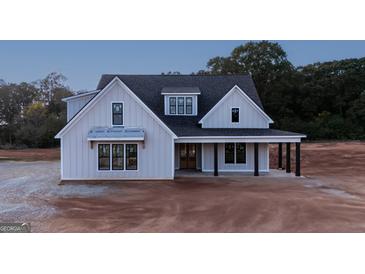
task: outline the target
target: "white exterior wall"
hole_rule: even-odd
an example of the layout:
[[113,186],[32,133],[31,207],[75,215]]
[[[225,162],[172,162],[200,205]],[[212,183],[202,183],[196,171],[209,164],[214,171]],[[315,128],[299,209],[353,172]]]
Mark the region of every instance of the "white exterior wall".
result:
[[[203,121],[202,126],[204,128],[269,128],[269,124],[267,119],[256,109],[236,88],[228,97],[224,98],[222,102],[210,113],[206,117]],[[240,108],[239,109],[239,123],[231,123],[231,109],[236,107]]]
[[[61,152],[62,170],[62,179],[151,179],[171,179],[174,175],[173,161],[174,157],[174,141],[172,136],[129,94],[124,89],[120,84],[114,83],[109,89],[101,92],[107,92],[101,100],[90,109],[85,114],[75,125],[66,132],[62,138]],[[87,134],[90,129],[96,127],[111,127],[111,102],[118,102],[120,101],[124,102],[124,123],[126,127],[137,127],[144,128],[145,132],[145,147],[143,148],[142,143],[138,143],[138,170],[111,171],[98,171],[97,166],[98,162],[97,155],[97,143],[94,143],[93,149],[90,148],[90,142],[87,141]]]
[[[254,172],[254,143],[246,143],[246,164],[224,164],[225,159],[224,148],[224,143],[218,143],[218,171],[224,172],[225,171],[239,171]],[[202,171],[210,172],[214,171],[214,144],[202,144],[202,161],[203,167]],[[259,146],[259,172],[269,172],[269,148],[268,144],[262,143]]]
[[67,103],[67,121],[71,120],[74,115],[85,105],[96,95],[94,94],[90,94],[92,95],[87,95],[73,99],[68,100]]

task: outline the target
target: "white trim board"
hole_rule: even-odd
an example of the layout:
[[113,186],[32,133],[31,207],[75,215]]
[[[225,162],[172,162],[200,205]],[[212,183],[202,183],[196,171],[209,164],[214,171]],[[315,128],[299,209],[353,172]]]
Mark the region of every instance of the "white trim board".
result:
[[64,102],[66,102],[74,99],[78,99],[78,98],[90,95],[92,95],[100,91],[101,90],[96,90],[94,91],[86,92],[81,94],[77,94],[72,96],[66,97],[62,99],[60,99]]
[[221,99],[207,112],[199,122],[201,125],[207,117],[211,115],[211,113],[227,99],[235,90],[239,91],[239,95],[240,93],[248,102],[251,105],[269,122],[267,123],[273,123],[273,121],[257,104],[241,89],[236,85],[229,91],[229,92],[224,95],[222,99]]
[[129,141],[144,141],[144,137],[129,137],[111,138],[106,138],[98,137],[96,138],[87,138],[88,141],[90,141],[104,142],[109,141],[122,142]]
[[305,135],[301,135],[299,136],[203,136],[181,137],[175,139],[175,143],[216,143],[235,142],[258,143],[283,143],[287,142],[294,143],[301,142],[301,138],[305,138]]
[[60,138],[72,128],[90,109],[95,106],[114,85],[119,85],[128,92],[131,97],[136,100],[136,102],[140,104],[151,116],[155,120],[176,140],[177,137],[166,124],[162,122],[160,118],[158,118],[156,114],[154,114],[152,110],[145,105],[141,99],[136,95],[116,76],[111,82],[94,97],[89,102],[85,107],[80,110],[60,132],[58,132],[55,138]]
[[176,92],[174,93],[162,92],[161,95],[177,96],[187,96],[194,95],[198,95],[202,94],[200,92],[196,92],[188,93],[187,92],[177,93]]
[[62,178],[59,180],[64,181],[125,181],[136,181],[155,180],[174,180],[174,178],[163,178],[165,177],[158,178],[150,177],[152,178],[147,177],[141,178],[119,178],[121,177],[115,178],[90,178],[84,177],[86,178]]

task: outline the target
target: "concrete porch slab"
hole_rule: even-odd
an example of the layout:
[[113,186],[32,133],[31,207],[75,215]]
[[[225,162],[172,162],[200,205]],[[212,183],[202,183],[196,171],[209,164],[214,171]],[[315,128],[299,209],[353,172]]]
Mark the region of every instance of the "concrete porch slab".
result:
[[[199,170],[175,170],[175,178],[184,177],[215,177],[213,173],[214,172],[202,172]],[[296,177],[294,173],[286,173],[285,170],[274,169],[270,169],[270,172],[260,172],[259,178],[261,176],[278,178],[282,177],[283,178],[294,178]],[[218,178],[219,177],[254,177],[254,176],[253,172],[219,172]]]

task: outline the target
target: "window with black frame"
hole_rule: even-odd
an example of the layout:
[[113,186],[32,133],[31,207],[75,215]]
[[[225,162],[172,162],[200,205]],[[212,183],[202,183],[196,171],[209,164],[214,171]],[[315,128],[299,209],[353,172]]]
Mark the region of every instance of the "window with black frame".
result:
[[126,144],[126,169],[129,170],[137,170],[137,144]]
[[193,102],[192,97],[186,97],[186,114],[192,114],[192,104]]
[[236,143],[236,147],[235,151],[236,155],[236,163],[238,164],[242,164],[246,163],[246,144],[244,143]]
[[228,164],[234,164],[234,151],[235,147],[234,143],[225,143],[225,163]]
[[113,144],[112,147],[112,170],[124,170],[124,144]]
[[231,122],[234,123],[239,123],[239,108],[232,108],[231,111]]
[[184,99],[186,98],[182,97],[179,97],[177,98],[178,102],[178,114],[184,114]]
[[170,114],[176,114],[176,97],[170,97],[169,100],[169,108],[170,108],[169,110]]
[[99,144],[98,147],[98,169],[101,170],[110,170],[110,145],[108,144]]
[[112,103],[112,125],[115,126],[119,126],[123,125],[123,103]]

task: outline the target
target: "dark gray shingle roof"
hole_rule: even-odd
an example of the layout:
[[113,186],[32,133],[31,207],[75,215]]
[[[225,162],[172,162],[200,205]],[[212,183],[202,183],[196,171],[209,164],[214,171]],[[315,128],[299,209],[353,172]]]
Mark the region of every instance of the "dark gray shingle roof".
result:
[[259,107],[263,109],[261,102],[252,79],[250,75],[207,76],[189,75],[111,75],[107,74],[102,76],[96,89],[103,89],[114,77],[118,77],[164,122],[170,127],[175,123],[175,119],[169,119],[169,117],[164,115],[164,98],[161,94],[162,89],[168,87],[190,87],[199,88],[201,95],[198,95],[198,116],[183,116],[185,123],[198,125],[198,121],[231,89],[236,85],[240,87]]
[[267,128],[261,128],[257,129],[253,128],[224,128],[226,129],[218,128],[210,128],[188,127],[176,127],[174,132],[180,137],[199,136],[239,136],[243,137],[248,136],[263,137],[267,136],[274,137],[280,136],[287,137],[296,137],[303,136],[303,134],[296,133],[285,131]]
[[[127,85],[177,136],[236,136],[240,135],[245,136],[282,136],[286,134],[292,136],[296,133],[287,132],[270,129],[204,129],[200,128],[198,123],[203,116],[227,93],[236,85],[242,89],[262,110],[263,107],[257,92],[253,81],[250,75],[228,75],[220,76],[206,75],[202,76],[198,75],[126,75],[104,74],[100,80],[97,89],[101,90],[113,79],[117,77]],[[199,89],[201,93],[198,97],[198,116],[168,116],[164,115],[164,98],[161,94],[162,90],[170,87],[178,88],[179,87]]]

